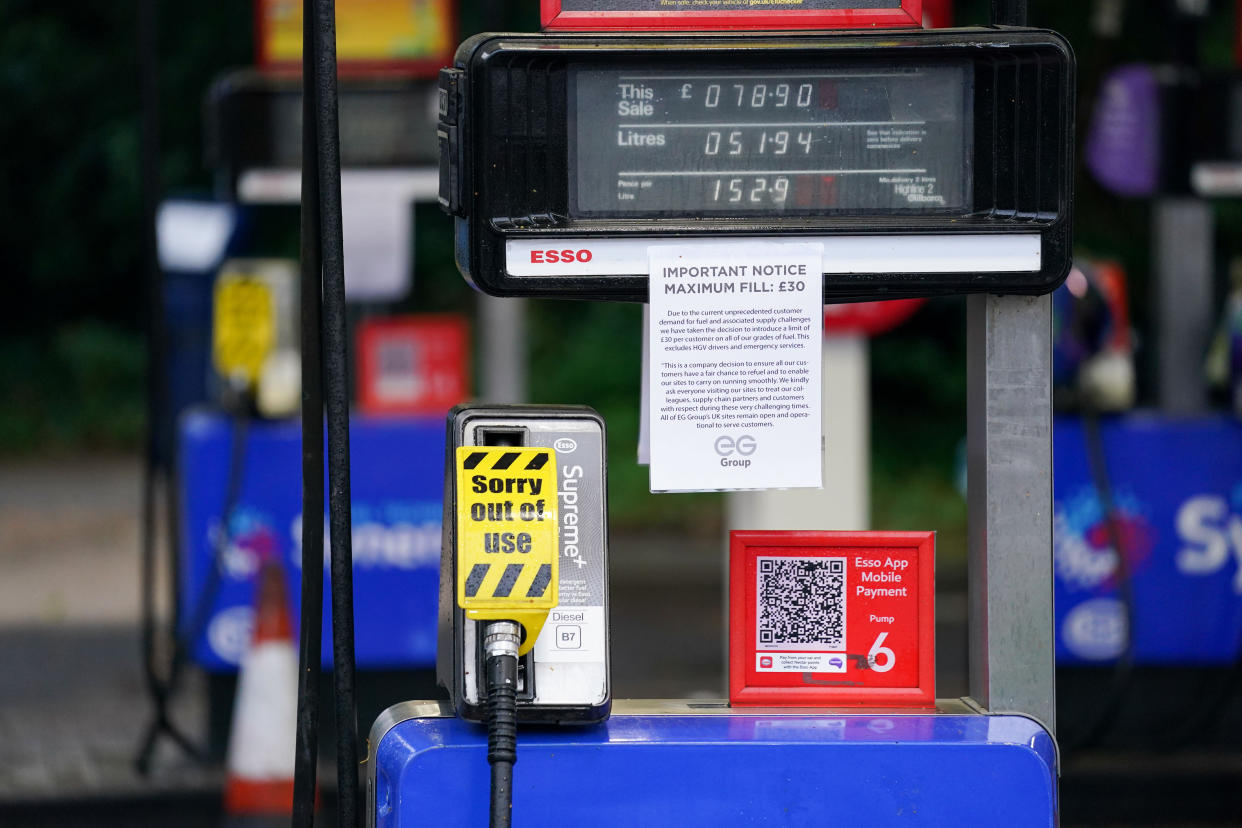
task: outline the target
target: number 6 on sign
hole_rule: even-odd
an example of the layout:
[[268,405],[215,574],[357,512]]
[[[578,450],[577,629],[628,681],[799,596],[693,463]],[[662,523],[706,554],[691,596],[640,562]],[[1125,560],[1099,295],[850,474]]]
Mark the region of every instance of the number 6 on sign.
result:
[[[872,670],[881,673],[886,673],[893,669],[896,663],[896,655],[892,649],[882,646],[888,635],[888,632],[882,632],[877,637],[868,654],[868,663]],[[885,658],[884,664],[879,664],[877,660],[881,655]]]

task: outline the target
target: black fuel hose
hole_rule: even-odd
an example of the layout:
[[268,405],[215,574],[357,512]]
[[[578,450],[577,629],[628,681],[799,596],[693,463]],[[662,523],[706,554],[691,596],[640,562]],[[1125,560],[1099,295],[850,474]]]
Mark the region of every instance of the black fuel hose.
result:
[[1115,578],[1119,599],[1122,605],[1125,628],[1123,647],[1112,669],[1107,693],[1080,733],[1064,740],[1064,751],[1068,756],[1099,744],[1117,720],[1133,682],[1136,609],[1132,574],[1126,552],[1125,537],[1120,527],[1100,421],[1100,414],[1088,405],[1082,413],[1084,440],[1088,464],[1103,514],[1106,528],[1116,561]]
[[490,828],[509,828],[511,824],[513,767],[516,761],[517,733],[516,700],[520,627],[512,621],[498,621],[487,624],[484,636],[486,697],[487,701],[488,759],[491,769],[489,820]]
[[359,755],[355,689],[355,654],[350,467],[349,376],[348,326],[344,271],[335,14],[335,0],[316,0],[314,53],[316,96],[316,124],[322,289],[322,346],[328,453],[332,641],[338,776],[337,825],[345,828],[359,825]]
[[165,499],[171,499],[172,478],[164,461],[167,456],[162,438],[167,409],[167,370],[164,357],[164,297],[156,231],[156,215],[162,187],[159,165],[158,22],[156,0],[141,0],[138,5],[137,37],[139,58],[140,132],[141,233],[144,274],[146,278],[145,327],[146,343],[146,433],[143,468],[140,526],[141,651],[145,685],[155,717],[144,738],[134,765],[142,775],[149,770],[150,754],[159,735],[166,732],[175,743],[192,753],[192,741],[170,722],[167,711],[168,682],[157,666],[156,569],[157,510],[162,480]]
[[[182,627],[180,509],[176,493],[178,477],[169,372],[165,352],[167,344],[162,270],[159,262],[156,217],[162,190],[160,166],[158,19],[156,0],[140,0],[138,7],[138,37],[140,112],[141,237],[146,287],[146,357],[147,431],[144,449],[140,530],[140,584],[141,606],[140,634],[144,683],[152,705],[152,719],[142,738],[134,763],[141,776],[149,773],[157,740],[164,734],[189,757],[201,762],[210,762],[210,749],[196,743],[172,720],[169,709],[192,645],[200,637],[218,593],[223,552],[227,548],[229,519],[235,507],[243,473],[248,411],[245,399],[238,403],[245,411],[234,417],[230,465],[222,513],[223,531],[212,541],[212,558],[206,583],[190,613],[188,623]],[[156,515],[162,493],[166,521],[169,623],[166,631],[157,629],[156,592],[157,524]],[[157,663],[161,640],[169,643],[171,654],[163,671]]]
[[[336,728],[337,801],[336,824],[342,828],[355,828],[360,824],[358,742],[356,717],[351,518],[347,313],[344,280],[335,13],[335,0],[304,0],[303,63],[302,252],[303,298],[317,307],[303,306],[303,348],[313,354],[303,373],[309,376],[310,396],[303,385],[303,520],[322,520],[322,453],[311,441],[320,441],[325,402],[328,450],[328,507],[331,543],[332,645]],[[295,825],[313,823],[314,769],[318,722],[318,699],[312,686],[318,673],[317,629],[322,615],[322,597],[314,586],[303,597],[298,732],[295,753]],[[303,577],[322,577],[312,558],[322,559],[322,526],[307,549],[305,535]]]
[[[300,216],[300,306],[301,374],[302,569],[299,641],[299,669],[292,825],[296,828],[313,827],[316,798],[320,711],[319,684],[321,672],[324,542],[324,456],[323,442],[324,410],[322,386],[322,315],[318,170],[315,119],[317,98],[311,61],[303,61],[301,205]],[[314,0],[303,0],[303,50],[306,55],[314,54]]]
[[[219,530],[211,540],[211,553],[203,584],[183,626],[179,617],[174,616],[172,650],[167,673],[162,679],[156,673],[153,660],[147,660],[148,689],[153,701],[154,712],[135,759],[135,767],[142,776],[149,773],[156,744],[161,734],[165,734],[190,757],[202,762],[210,761],[210,749],[204,745],[197,745],[172,721],[169,709],[171,700],[175,696],[192,650],[206,628],[220,592],[223,578],[224,556],[231,543],[231,518],[237,508],[246,474],[246,458],[251,420],[250,396],[243,393],[230,400],[231,417],[229,458]],[[144,615],[151,599],[151,592],[144,590]],[[175,547],[171,552],[172,558],[177,556]]]
[[516,761],[516,694],[517,660],[513,655],[490,656],[486,662],[488,717],[488,759],[491,769],[490,825],[494,828],[508,828],[511,823],[513,766]]

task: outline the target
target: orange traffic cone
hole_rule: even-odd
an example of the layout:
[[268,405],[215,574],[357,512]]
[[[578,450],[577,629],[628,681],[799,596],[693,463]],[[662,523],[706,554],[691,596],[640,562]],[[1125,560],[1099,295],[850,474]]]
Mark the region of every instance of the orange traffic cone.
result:
[[292,638],[292,627],[283,573],[274,561],[265,558],[259,570],[254,629],[251,646],[241,661],[226,762],[225,813],[231,816],[287,815],[292,814],[298,667],[298,656]]

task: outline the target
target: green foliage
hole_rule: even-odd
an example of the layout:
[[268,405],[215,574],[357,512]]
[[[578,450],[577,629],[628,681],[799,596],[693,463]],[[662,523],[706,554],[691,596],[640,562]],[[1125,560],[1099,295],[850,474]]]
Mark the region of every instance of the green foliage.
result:
[[[0,5],[0,146],[4,147],[0,184],[7,206],[0,224],[0,250],[5,251],[5,282],[10,299],[0,306],[0,329],[7,334],[35,334],[82,319],[109,319],[133,328],[140,318],[141,279],[139,206],[137,17],[134,4],[84,0],[70,4],[10,0]],[[162,5],[161,50],[164,156],[160,165],[167,191],[206,187],[210,180],[202,164],[200,100],[209,78],[228,63],[245,62],[251,50],[249,27],[235,22],[249,19],[249,0]]]
[[967,509],[965,500],[947,478],[943,469],[922,467],[910,469],[876,461],[873,465],[872,490],[872,528],[894,531],[937,531],[937,565],[941,571],[962,569],[965,565],[966,555]]
[[418,204],[414,214],[415,239],[414,250],[414,288],[409,300],[401,304],[401,311],[424,313],[450,311],[471,314],[475,304],[475,294],[459,273],[453,258],[454,240],[452,219],[443,213],[437,204]]
[[636,464],[640,409],[642,311],[640,306],[614,303],[586,304],[546,301],[529,303],[530,313],[531,398],[534,402],[587,404],[605,416],[609,431],[609,475],[611,519],[618,527],[651,528],[675,525],[695,531],[713,531],[720,525],[721,496],[709,494],[650,494],[647,467]]
[[[142,339],[137,335],[145,299],[140,212],[137,4],[79,0],[71,4],[0,0],[0,189],[6,204],[0,211],[0,246],[5,299],[0,309],[0,453],[138,446],[143,433]],[[159,3],[163,154],[159,166],[166,193],[207,189],[211,178],[202,163],[201,98],[210,78],[227,65],[247,63],[251,54],[250,0],[216,0],[210,3]]]
[[943,562],[964,561],[966,521],[965,502],[954,486],[959,446],[966,429],[965,300],[958,298],[931,300],[904,326],[871,341],[872,431],[872,528],[890,530],[937,530],[939,556]]
[[143,403],[144,341],[138,336],[96,323],[85,323],[64,328],[53,335],[10,338],[0,342],[0,393],[6,404],[0,406],[0,454],[15,455],[87,449],[107,450],[130,449],[140,443],[146,423]]

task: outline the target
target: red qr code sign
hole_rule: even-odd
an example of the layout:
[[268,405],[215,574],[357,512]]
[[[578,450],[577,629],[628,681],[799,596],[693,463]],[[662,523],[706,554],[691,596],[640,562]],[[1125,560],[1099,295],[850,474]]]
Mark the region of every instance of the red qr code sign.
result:
[[934,532],[808,532],[752,531],[730,533],[730,702],[735,706],[893,706],[934,707]]
[[359,409],[366,414],[393,415],[440,415],[469,396],[469,329],[464,318],[451,314],[424,314],[369,318],[360,323],[357,336]]

